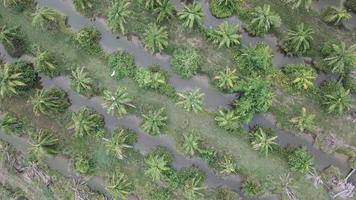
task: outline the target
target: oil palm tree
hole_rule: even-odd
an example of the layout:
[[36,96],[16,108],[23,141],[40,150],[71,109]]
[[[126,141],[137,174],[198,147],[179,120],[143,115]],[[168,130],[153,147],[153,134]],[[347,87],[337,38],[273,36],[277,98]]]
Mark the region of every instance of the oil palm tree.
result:
[[115,199],[126,199],[126,196],[131,192],[132,188],[133,187],[131,182],[128,180],[127,176],[122,173],[116,173],[111,177],[110,181],[110,185],[106,187],[108,188],[107,189],[114,198]]
[[6,113],[2,119],[0,123],[0,129],[2,129],[5,133],[10,134],[15,133],[19,133],[23,128],[23,124],[18,118],[11,114],[7,113]]
[[236,74],[236,69],[232,69],[227,67],[226,68],[224,71],[220,71],[217,76],[214,77],[214,78],[217,82],[217,86],[221,89],[229,91],[233,89],[235,87],[237,79],[238,78]]
[[237,173],[238,168],[237,168],[236,164],[231,157],[225,155],[223,160],[222,161],[221,163],[220,161],[220,169],[221,167],[220,173],[223,174],[233,174]]
[[39,130],[38,132],[34,133],[31,134],[31,146],[30,151],[33,156],[35,156],[35,158],[40,158],[45,155],[53,155],[57,153],[56,147],[59,143],[59,139],[56,137],[50,132],[46,130]]
[[187,199],[191,199],[192,200],[201,198],[203,195],[202,190],[206,189],[204,188],[206,187],[201,187],[202,182],[202,178],[200,176],[196,175],[196,176],[186,182],[185,183],[183,187],[184,195]]
[[228,48],[232,46],[234,46],[240,44],[240,40],[241,36],[239,33],[239,26],[237,25],[231,25],[226,22],[217,27],[217,28],[208,32],[208,36],[211,41],[216,44],[220,47],[224,46]]
[[134,147],[130,144],[129,143],[129,136],[125,129],[119,129],[114,132],[112,138],[109,140],[105,139],[106,143],[107,141],[106,147],[108,151],[109,152],[113,153],[116,155],[117,159],[122,160],[124,157],[127,149],[133,148]]
[[344,42],[340,42],[342,43],[340,45],[334,44],[332,44],[332,50],[330,55],[324,59],[328,67],[332,69],[332,72],[335,72],[339,74],[344,74],[351,70],[356,64],[356,44],[350,45],[348,48]]
[[168,163],[163,156],[155,155],[156,156],[150,155],[152,156],[148,156],[145,160],[146,166],[147,164],[147,170],[146,168],[145,174],[151,177],[154,181],[159,181],[162,176],[162,174],[170,169],[168,166]]
[[256,132],[255,132],[253,136],[253,141],[250,143],[252,144],[254,149],[259,151],[267,156],[268,156],[268,153],[273,150],[273,146],[276,145],[276,142],[274,142],[277,138],[277,136],[273,136],[273,137],[268,136],[262,128],[258,128]]
[[77,137],[82,137],[91,135],[98,136],[102,136],[105,124],[103,116],[102,116],[92,109],[85,107],[83,107],[77,112],[72,113],[72,123],[69,129],[74,129],[75,135]]
[[37,9],[35,13],[33,14],[32,25],[43,29],[49,29],[54,27],[54,25],[57,29],[61,24],[62,23],[64,23],[64,19],[63,18],[59,13],[52,9],[44,7]]
[[192,111],[196,113],[203,110],[203,97],[204,95],[201,91],[200,93],[200,89],[195,89],[181,93],[177,93],[180,99],[177,103],[177,105],[183,105],[183,108],[188,111]]
[[74,89],[74,90],[80,94],[87,96],[90,96],[94,94],[94,80],[90,77],[88,72],[86,71],[84,67],[80,67],[82,68],[77,68],[71,72],[71,85]]
[[158,23],[163,21],[163,20],[172,18],[174,16],[175,12],[176,11],[174,6],[171,1],[172,0],[161,0],[158,4],[158,5],[154,10],[154,12],[158,15],[157,17],[157,21]]
[[33,112],[37,115],[41,114],[50,115],[61,113],[63,113],[70,105],[68,97],[65,91],[61,89],[57,88],[53,88],[46,90],[47,89],[37,90],[36,93],[30,100],[33,105]]
[[335,25],[339,25],[343,23],[342,22],[351,18],[351,14],[344,8],[343,7],[337,8],[339,7],[329,6],[324,12],[323,17],[323,21],[324,21],[329,24]]
[[55,60],[51,54],[47,51],[46,50],[42,51],[39,49],[38,48],[35,56],[34,59],[34,65],[36,69],[40,72],[52,77],[53,76],[57,73],[58,69],[57,62],[56,64]]
[[350,94],[350,90],[346,90],[342,88],[337,90],[332,93],[328,94],[324,94],[322,97],[322,104],[327,108],[327,112],[333,114],[331,113],[338,114],[342,114],[347,111],[351,109],[353,106],[353,100]]
[[162,0],[141,0],[141,2],[144,2],[145,7],[148,9],[153,9],[159,6],[160,4],[161,2],[162,4]]
[[311,43],[313,39],[312,37],[313,33],[314,33],[312,29],[306,26],[302,23],[298,25],[297,25],[296,29],[288,31],[287,36],[283,41],[285,50],[286,52],[294,54],[302,54],[306,52],[306,51],[310,49]]
[[304,8],[308,10],[309,10],[313,1],[314,0],[284,0],[284,2],[285,2],[292,5],[292,8],[295,9],[300,7],[304,5]]
[[9,27],[5,25],[4,26],[0,26],[0,42],[5,45],[7,45],[11,47],[14,47],[14,43],[12,42],[16,39],[18,28],[16,27]]
[[105,107],[110,114],[115,114],[119,116],[123,116],[127,114],[127,108],[132,107],[130,108],[135,108],[135,107],[132,103],[131,104],[132,100],[129,96],[126,88],[118,88],[115,93],[111,92],[112,91],[106,90],[104,91],[104,95],[103,97],[105,102],[103,106]]
[[189,155],[189,156],[193,156],[201,151],[200,147],[201,143],[201,139],[196,135],[192,133],[188,133],[190,134],[184,134],[183,136],[183,140],[182,147],[185,153]]
[[167,27],[165,26],[158,26],[158,25],[154,23],[150,23],[149,25],[148,23],[148,28],[146,29],[144,35],[143,33],[144,39],[143,37],[143,42],[146,48],[150,49],[153,52],[161,52],[168,44],[168,36]]
[[18,93],[17,91],[19,87],[25,87],[26,85],[21,79],[22,74],[20,73],[12,73],[10,67],[11,69],[11,65],[7,64],[3,64],[5,65],[0,66],[0,97],[3,98],[9,96],[13,94],[17,94]]
[[300,132],[304,132],[305,130],[310,128],[312,127],[314,123],[315,115],[311,114],[307,114],[306,108],[303,107],[301,110],[300,115],[296,117],[291,119],[290,122],[294,124],[294,125]]
[[166,77],[160,72],[154,72],[156,73],[152,73],[149,83],[150,87],[154,89],[157,89],[162,86],[167,84]]
[[178,12],[178,18],[183,21],[183,26],[185,27],[192,28],[196,25],[201,25],[203,17],[204,17],[204,12],[201,5],[195,2],[189,6],[185,6],[183,10]]
[[217,122],[218,126],[227,130],[235,130],[239,125],[239,118],[234,111],[235,110],[228,110],[220,109],[216,114],[215,121]]
[[281,20],[280,16],[271,10],[270,5],[265,5],[262,6],[264,7],[257,7],[251,12],[250,16],[250,20],[248,24],[248,28],[253,34],[258,35],[266,33],[272,28],[276,28],[280,26],[281,24]]
[[143,122],[141,125],[142,130],[152,135],[158,135],[162,127],[166,126],[167,117],[164,113],[165,109],[163,108],[156,110],[150,110],[147,114],[143,114]]
[[108,14],[108,23],[111,29],[115,31],[121,32],[122,34],[125,32],[125,28],[124,26],[127,22],[127,18],[133,13],[129,10],[130,2],[126,0],[121,0],[123,1],[115,1]]

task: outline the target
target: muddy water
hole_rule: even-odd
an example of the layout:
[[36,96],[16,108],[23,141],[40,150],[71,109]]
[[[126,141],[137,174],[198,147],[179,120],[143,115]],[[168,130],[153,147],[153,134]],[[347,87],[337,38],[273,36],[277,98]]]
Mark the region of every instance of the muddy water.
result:
[[49,0],[37,0],[38,5],[52,8],[57,10],[67,17],[68,23],[73,30],[77,31],[86,26],[92,26],[98,29],[101,33],[101,37],[100,43],[105,51],[110,52],[116,51],[120,49],[126,51],[134,56],[137,65],[146,67],[153,64],[157,64],[170,73],[170,83],[174,86],[177,91],[182,91],[193,88],[200,88],[205,95],[204,102],[206,106],[209,110],[213,110],[220,106],[227,106],[235,99],[235,95],[226,95],[221,93],[216,89],[211,87],[206,76],[197,76],[189,80],[182,80],[177,74],[172,72],[170,65],[168,56],[154,56],[149,51],[145,50],[136,37],[133,37],[133,40],[129,40],[125,37],[117,38],[117,36],[110,31],[104,19],[98,18],[91,20],[79,14],[75,9],[70,0],[57,1]]
[[43,75],[41,78],[42,87],[46,88],[57,87],[61,88],[67,92],[72,104],[69,110],[76,111],[82,107],[87,106],[92,108],[105,117],[106,128],[111,131],[119,126],[133,130],[138,134],[138,141],[134,146],[138,151],[144,155],[148,153],[156,147],[161,146],[167,147],[174,157],[173,167],[179,170],[184,167],[195,166],[205,172],[207,177],[205,183],[207,188],[215,188],[221,185],[225,186],[234,191],[239,192],[241,196],[242,194],[240,190],[241,184],[240,176],[234,176],[222,177],[215,175],[213,171],[209,167],[206,162],[200,159],[189,159],[175,150],[176,145],[174,139],[166,135],[162,135],[154,137],[143,132],[139,127],[141,121],[139,117],[132,115],[120,119],[107,113],[102,105],[103,101],[101,97],[96,97],[89,99],[78,94],[70,88],[70,82],[69,78],[64,76],[51,79]]
[[2,60],[6,62],[10,62],[10,63],[14,60],[7,52],[2,44],[0,42],[0,60]]

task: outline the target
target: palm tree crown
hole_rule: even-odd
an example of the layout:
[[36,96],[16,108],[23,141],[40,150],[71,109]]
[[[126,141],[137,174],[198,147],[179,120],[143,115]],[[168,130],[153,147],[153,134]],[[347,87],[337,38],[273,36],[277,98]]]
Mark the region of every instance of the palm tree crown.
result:
[[234,111],[235,110],[228,110],[220,109],[217,113],[215,119],[216,123],[217,121],[218,126],[227,130],[233,130],[239,127],[239,118]]
[[202,19],[204,16],[204,12],[201,5],[195,2],[190,6],[185,6],[183,10],[178,12],[178,18],[183,21],[183,26],[190,28],[193,28],[194,25],[199,25],[202,23]]
[[126,175],[122,173],[116,173],[111,177],[110,181],[110,185],[106,187],[114,198],[115,199],[126,199],[126,196],[131,192],[132,188],[132,184],[128,179]]
[[43,7],[44,8],[39,8],[33,15],[32,24],[33,26],[42,28],[43,29],[50,29],[54,27],[57,28],[62,24],[60,23],[64,23],[64,19],[63,18],[59,13],[52,9]]
[[73,113],[72,116],[72,123],[70,127],[68,128],[73,129],[74,129],[75,133],[75,136],[80,137],[91,135],[98,136],[102,136],[104,130],[104,126],[105,124],[103,116],[102,116],[92,109],[86,107],[82,107],[77,113]]
[[156,181],[159,180],[164,172],[169,170],[168,163],[163,156],[156,155],[154,156],[152,155],[145,159],[145,162],[148,167],[146,171],[145,170],[145,174],[151,177],[152,177],[152,179]]
[[330,7],[328,7],[324,12],[323,20],[327,23],[334,25],[340,25],[342,22],[351,18],[351,14],[349,14],[347,10],[343,8],[340,8],[332,6]]
[[300,7],[300,6],[304,5],[304,8],[308,10],[309,10],[311,5],[313,1],[314,0],[283,0],[287,3],[292,5],[292,9],[295,9]]
[[57,88],[52,88],[47,90],[43,89],[41,90],[37,90],[36,94],[31,98],[31,102],[33,105],[33,110],[36,115],[38,115],[41,113],[46,115],[50,115],[54,114],[63,113],[70,105],[68,97],[65,91],[61,89]]
[[184,140],[182,146],[185,153],[191,156],[193,156],[197,153],[201,151],[200,148],[201,143],[201,139],[196,135],[192,133],[188,134],[184,134],[183,137]]
[[237,25],[231,25],[226,22],[220,25],[219,25],[217,29],[212,30],[208,32],[208,37],[215,43],[220,47],[224,46],[228,48],[232,46],[234,46],[240,44],[240,40],[241,36],[239,33],[239,26]]
[[171,1],[172,0],[163,0],[158,3],[159,5],[153,10],[158,14],[157,18],[157,22],[160,22],[166,19],[169,19],[173,17],[175,12],[175,8]]
[[288,31],[286,39],[284,41],[284,45],[285,51],[286,51],[293,54],[302,54],[309,50],[311,45],[311,41],[313,40],[312,36],[314,32],[313,31],[312,29],[306,26],[303,23],[298,25],[297,26],[295,30],[290,30]]
[[105,99],[104,107],[106,107],[108,112],[112,114],[116,114],[119,116],[123,116],[127,114],[127,109],[128,107],[135,108],[135,106],[131,103],[132,101],[127,92],[126,88],[119,88],[115,93],[111,92],[112,91],[106,90],[104,92],[104,101]]
[[108,152],[110,152],[114,153],[119,160],[122,160],[124,157],[125,153],[127,149],[133,148],[134,147],[130,144],[129,143],[129,136],[125,129],[114,130],[113,137],[109,140],[107,140],[107,142],[106,146],[108,150]]
[[167,28],[168,27],[164,26],[161,27],[156,24],[152,23],[151,22],[148,26],[148,27],[143,35],[144,36],[143,41],[144,44],[146,48],[147,48],[154,52],[161,52],[168,44],[168,35]]
[[164,108],[160,108],[162,109],[152,111],[151,109],[147,114],[143,114],[143,123],[141,124],[141,128],[146,132],[150,134],[155,135],[159,134],[162,127],[163,128],[166,124],[167,118],[164,114],[165,109]]
[[10,67],[11,69],[11,65],[7,64],[0,66],[0,97],[3,98],[7,96],[9,96],[13,94],[17,94],[17,91],[19,87],[25,87],[26,85],[21,79],[21,73],[12,73]]
[[30,150],[32,155],[38,158],[42,157],[44,155],[52,155],[57,153],[56,147],[58,144],[58,138],[56,138],[53,134],[48,131],[41,130],[37,133],[33,133],[31,136],[31,148]]
[[17,33],[17,27],[7,27],[5,24],[4,26],[0,26],[0,42],[11,47],[14,47],[14,43],[13,42],[16,37]]
[[277,144],[273,141],[277,139],[277,136],[269,137],[262,128],[258,128],[258,130],[254,133],[253,138],[252,144],[254,149],[259,151],[265,154],[265,156],[267,156],[269,152],[273,150],[273,145],[275,145]]
[[90,76],[89,78],[89,73],[86,71],[84,67],[80,68],[77,68],[71,72],[71,84],[75,91],[82,95],[89,96],[93,95],[94,91],[94,81]]
[[236,74],[236,69],[232,69],[227,67],[224,71],[220,71],[217,76],[214,77],[214,78],[217,82],[218,87],[224,90],[228,90],[228,91],[234,88],[235,87],[237,78],[238,78]]
[[130,2],[126,0],[121,0],[123,1],[115,1],[108,14],[108,21],[109,25],[112,30],[121,32],[122,34],[125,32],[125,28],[124,26],[126,23],[126,19],[130,16],[132,12],[129,10]]
[[203,110],[203,97],[204,95],[201,91],[200,93],[200,89],[192,89],[194,90],[187,91],[183,93],[178,93],[180,100],[177,104],[178,105],[183,105],[184,109],[185,109],[188,111],[193,111],[196,113]]
[[253,34],[257,35],[262,34],[267,32],[273,27],[279,27],[281,24],[281,18],[274,12],[270,9],[270,5],[269,5],[264,4],[263,7],[257,7],[251,12],[250,17],[251,18],[248,27],[249,30],[253,32]]
[[332,72],[335,72],[339,74],[344,74],[350,71],[356,64],[356,44],[351,45],[348,47],[345,46],[347,45],[343,42],[342,41],[340,45],[334,44],[332,44],[332,51],[330,55],[324,59],[328,67],[332,69]]
[[42,51],[38,49],[34,58],[34,64],[38,71],[45,74],[49,76],[54,76],[57,71],[58,70],[57,65],[52,55],[47,51]]

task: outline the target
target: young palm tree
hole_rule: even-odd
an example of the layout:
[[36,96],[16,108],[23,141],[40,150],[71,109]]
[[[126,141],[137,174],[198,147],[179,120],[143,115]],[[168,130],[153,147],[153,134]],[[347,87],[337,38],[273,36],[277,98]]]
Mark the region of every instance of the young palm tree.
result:
[[200,148],[201,143],[201,139],[196,135],[192,133],[188,134],[184,134],[183,137],[184,140],[182,145],[184,152],[190,156],[194,156],[197,153],[201,151]]
[[323,105],[327,108],[327,112],[330,113],[338,114],[342,114],[347,111],[351,109],[353,105],[353,100],[350,94],[350,90],[346,90],[342,88],[333,92],[333,94],[326,94],[322,96],[323,101],[322,102]]
[[7,113],[6,113],[3,118],[0,124],[0,129],[2,129],[6,134],[19,133],[23,128],[23,124],[18,118],[11,114]]
[[0,42],[5,45],[7,45],[11,47],[14,47],[14,43],[13,42],[15,39],[17,35],[17,27],[7,27],[5,24],[4,26],[0,26]]
[[114,198],[115,199],[126,199],[126,197],[132,190],[132,183],[128,180],[127,176],[122,173],[116,173],[111,177],[110,182],[111,183],[107,188],[110,193]]
[[196,175],[195,177],[185,183],[183,187],[184,195],[187,199],[198,199],[202,197],[203,195],[202,190],[206,189],[203,187],[201,187],[202,182],[202,178]]
[[221,167],[220,173],[223,174],[233,174],[237,173],[238,167],[237,169],[236,162],[235,164],[231,157],[225,156],[224,157],[224,158],[222,162],[220,164],[220,169]]
[[154,10],[154,12],[158,14],[157,19],[158,24],[160,22],[161,22],[166,19],[169,19],[173,17],[175,12],[176,11],[174,6],[171,1],[172,0],[161,0],[158,4],[158,5]]
[[133,13],[129,10],[130,2],[126,0],[121,0],[123,1],[115,1],[108,14],[108,21],[109,25],[112,30],[120,32],[124,35],[125,29],[124,25],[127,23],[127,18]]
[[303,107],[301,111],[299,116],[291,119],[290,122],[292,122],[297,129],[301,132],[303,132],[307,129],[311,128],[312,127],[314,123],[315,115],[311,114],[307,114],[306,110],[307,109]]
[[295,30],[289,30],[287,34],[287,36],[283,42],[284,44],[285,51],[294,54],[302,54],[309,50],[311,45],[311,41],[313,40],[312,36],[314,32],[313,31],[312,29],[306,26],[303,23],[298,25],[297,26]]
[[50,88],[52,89],[44,90],[46,89],[39,90],[38,89],[36,93],[30,100],[33,105],[33,111],[37,116],[41,113],[47,115],[51,115],[61,113],[63,113],[70,105],[68,97],[65,91],[61,89],[57,88]]
[[36,69],[40,72],[52,77],[53,76],[57,73],[58,67],[52,55],[47,51],[42,51],[38,49],[34,58],[34,65]]
[[6,64],[2,66],[0,64],[0,97],[3,98],[9,96],[13,94],[17,94],[17,91],[19,87],[25,87],[26,85],[21,79],[22,74],[20,73],[11,73],[10,67],[12,66],[8,64]]
[[84,67],[80,68],[77,68],[71,72],[71,84],[74,89],[74,90],[80,94],[87,96],[90,96],[94,94],[94,80],[90,77],[88,72],[86,71]]
[[236,69],[232,69],[227,67],[226,68],[224,71],[220,71],[217,76],[214,77],[214,78],[217,82],[217,84],[220,89],[227,90],[227,91],[232,90],[235,86],[237,79],[238,78],[236,74]]
[[239,118],[234,111],[235,110],[228,110],[220,109],[216,114],[215,120],[218,124],[218,126],[227,130],[235,130],[240,125],[239,120]]
[[305,6],[303,7],[307,10],[309,10],[313,1],[314,0],[283,0],[287,3],[292,5],[292,9],[294,9],[298,8],[303,5]]
[[59,143],[59,139],[49,132],[50,131],[40,130],[40,131],[31,135],[31,146],[30,150],[31,154],[37,158],[39,158],[45,155],[53,155],[57,153],[56,147]]
[[343,42],[342,41],[340,45],[334,44],[332,46],[332,51],[330,55],[326,58],[324,60],[326,63],[328,67],[332,69],[332,72],[335,72],[340,74],[344,74],[351,70],[356,63],[356,56],[355,58],[356,52],[356,44],[354,44],[348,47],[345,46],[347,45]]
[[160,72],[156,72],[152,74],[149,82],[150,87],[154,89],[157,89],[162,86],[166,84],[167,84],[166,77]]
[[82,107],[77,113],[73,113],[72,116],[72,123],[69,129],[74,129],[76,138],[77,137],[81,137],[91,135],[98,136],[102,136],[102,134],[104,130],[104,126],[105,124],[103,116],[102,116],[92,109],[86,107]]
[[104,95],[103,97],[105,102],[103,106],[105,107],[110,114],[115,114],[119,116],[123,116],[127,114],[127,109],[128,107],[135,108],[135,106],[131,103],[132,101],[127,92],[126,88],[118,88],[116,92],[114,93],[108,90],[106,90],[104,91]]
[[52,9],[43,7],[36,10],[36,11],[33,15],[32,24],[33,26],[38,27],[44,29],[50,29],[54,27],[52,26],[56,26],[57,29],[61,23],[64,23],[63,17],[56,11]]
[[148,23],[148,28],[146,29],[144,35],[143,33],[144,39],[143,37],[143,42],[146,48],[147,48],[154,52],[161,52],[168,44],[168,35],[167,28],[168,27],[164,26],[161,27],[154,23],[150,23],[149,25]]
[[342,24],[342,22],[351,18],[351,14],[345,9],[341,7],[342,8],[333,7],[335,6],[330,6],[325,10],[323,15],[323,19],[326,23],[334,25],[338,25]]
[[239,26],[237,25],[231,25],[226,22],[220,25],[219,25],[217,29],[212,30],[208,32],[208,36],[213,43],[218,44],[219,48],[220,47],[224,46],[228,48],[232,46],[234,46],[240,44],[240,40],[241,36],[239,33]]
[[143,114],[143,122],[141,125],[142,130],[150,134],[154,135],[158,135],[160,132],[161,128],[162,128],[166,125],[167,117],[164,113],[165,109],[164,108],[160,108],[162,109],[152,111],[151,109],[148,113],[149,114]]
[[113,137],[109,140],[104,139],[108,142],[107,143],[106,145],[108,152],[114,153],[119,160],[122,160],[124,157],[125,153],[127,149],[133,148],[133,146],[129,144],[129,136],[127,132],[123,129],[119,129],[118,131],[115,131]]
[[265,154],[265,156],[268,156],[268,153],[273,150],[273,146],[277,144],[273,141],[277,139],[277,136],[269,137],[262,128],[258,128],[258,130],[254,133],[253,138],[252,144],[254,149],[260,151],[260,152]]
[[265,5],[262,6],[264,7],[257,7],[251,12],[250,16],[250,20],[248,26],[248,28],[253,34],[258,35],[266,33],[272,28],[276,28],[280,26],[281,24],[281,19],[279,15],[274,12],[270,9],[270,5]]
[[185,6],[183,10],[178,12],[178,18],[183,21],[183,25],[184,27],[193,28],[194,25],[201,25],[203,17],[204,17],[204,12],[201,5],[195,2],[193,4],[188,7],[189,6]]
[[162,2],[162,0],[141,0],[141,2],[144,2],[145,7],[148,9],[153,9],[159,6]]
[[159,181],[162,176],[162,175],[164,172],[169,170],[168,163],[165,159],[165,158],[158,155],[152,156],[152,155],[145,159],[145,162],[148,167],[146,171],[145,170],[145,174],[151,177],[154,181]]
[[191,111],[191,110],[196,113],[203,110],[203,97],[204,95],[201,91],[200,93],[200,89],[192,89],[194,90],[187,91],[183,93],[177,93],[180,99],[178,103],[177,101],[177,105],[183,105],[183,108],[187,110],[187,111]]

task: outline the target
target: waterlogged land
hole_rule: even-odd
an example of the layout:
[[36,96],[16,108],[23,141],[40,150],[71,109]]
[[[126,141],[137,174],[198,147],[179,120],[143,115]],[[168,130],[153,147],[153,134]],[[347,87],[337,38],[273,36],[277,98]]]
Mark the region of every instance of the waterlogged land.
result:
[[[250,122],[242,123],[240,128],[226,131],[217,125],[214,119],[216,110],[223,107],[233,109],[235,99],[238,104],[243,92],[233,92],[225,93],[219,90],[214,81],[214,77],[227,66],[235,66],[235,48],[218,48],[205,39],[203,28],[190,30],[183,27],[176,17],[161,23],[169,29],[169,44],[163,54],[155,55],[146,48],[143,48],[144,28],[148,23],[155,20],[155,15],[136,1],[130,1],[133,14],[128,19],[127,31],[130,37],[123,36],[110,30],[106,17],[113,5],[105,1],[96,4],[94,12],[98,18],[90,19],[77,12],[71,1],[53,1],[39,0],[38,6],[54,9],[67,18],[68,27],[60,27],[59,31],[47,30],[40,30],[31,24],[33,9],[29,9],[19,13],[0,5],[1,16],[0,25],[20,26],[26,42],[26,54],[33,54],[20,59],[36,63],[34,44],[54,54],[61,74],[51,78],[40,73],[35,89],[61,88],[67,95],[70,106],[65,112],[55,115],[34,114],[33,102],[30,98],[36,92],[32,90],[20,96],[14,96],[1,99],[1,114],[10,113],[25,122],[21,138],[5,135],[1,131],[1,138],[16,147],[26,155],[31,157],[32,151],[20,144],[33,144],[31,132],[42,130],[50,130],[59,138],[58,155],[54,157],[45,156],[40,163],[52,176],[52,169],[68,179],[81,176],[89,180],[87,184],[93,190],[107,197],[133,197],[141,199],[234,199],[238,196],[243,199],[273,199],[277,198],[326,199],[330,196],[339,196],[346,193],[338,188],[332,190],[322,186],[317,187],[319,177],[326,181],[332,170],[323,171],[334,165],[340,172],[338,179],[343,180],[353,167],[355,134],[355,120],[349,113],[339,116],[328,115],[321,108],[315,94],[317,90],[310,94],[295,93],[281,84],[279,69],[288,64],[308,63],[320,55],[316,52],[303,56],[286,56],[279,49],[280,34],[254,37],[243,31],[241,40],[242,46],[255,45],[259,42],[267,42],[273,53],[273,68],[272,89],[274,93],[273,102],[267,113],[256,114]],[[107,61],[109,54],[118,50],[124,50],[133,56],[135,65],[146,67],[155,64],[168,75],[167,85],[171,86],[169,92],[142,88],[133,76],[117,80]],[[83,107],[90,107],[104,119],[106,133],[99,137],[74,137],[77,133],[70,128],[73,113],[80,112]],[[197,48],[204,61],[201,65],[200,73],[188,79],[180,76],[172,67],[171,62],[175,49],[183,46]],[[129,110],[130,114],[120,117],[107,113],[102,90],[115,91],[118,87],[126,89],[136,108]],[[252,148],[249,128],[254,130],[255,124],[270,129],[277,137],[274,151],[265,156]],[[84,97],[71,88],[72,70],[78,67],[84,67],[95,81],[98,89],[92,97]],[[202,112],[188,112],[176,103],[179,98],[174,92],[182,92],[199,87],[204,96]],[[117,128],[129,129],[136,138],[129,148],[124,151],[124,159],[109,153],[107,143],[115,137]],[[85,26],[95,27],[101,34],[98,44],[101,50],[93,53],[77,44],[75,34]],[[141,127],[149,110],[158,110],[163,107],[167,118],[166,125],[160,131],[161,135],[152,136]],[[289,120],[300,112],[302,106],[315,115],[315,126],[306,133],[300,134]],[[211,15],[208,1],[202,1],[204,17],[204,28],[214,28],[225,22],[244,26],[246,22],[234,16],[226,19],[218,19]],[[302,147],[313,156],[311,165],[316,171],[308,168],[301,173],[302,163],[291,170],[291,156],[297,147]],[[154,149],[162,145],[171,156],[159,169],[150,167],[160,153]],[[63,191],[58,191],[56,179],[48,189],[52,194],[51,199],[74,198],[78,191],[70,192],[65,196]],[[87,173],[79,174],[76,160],[78,155],[84,156],[89,161]],[[316,87],[326,80],[335,80],[339,77],[326,72],[319,72],[315,81]],[[340,140],[330,149],[324,148],[323,137],[334,133]],[[340,30],[340,40],[349,42],[351,30]],[[1,54],[6,62],[12,63],[16,60],[1,48]],[[112,178],[112,174],[124,174],[129,185],[124,183]],[[181,12],[184,6],[180,1],[174,1],[177,10]],[[345,183],[355,183],[356,178],[351,176],[345,179]],[[152,169],[158,170],[159,179],[152,178]],[[329,38],[317,38],[316,45]],[[245,6],[252,6],[255,1],[249,1]],[[117,181],[116,188],[112,189],[113,181]],[[200,138],[189,143],[189,138]],[[309,171],[313,173],[307,176],[302,175]],[[34,163],[33,157],[29,163]]]

